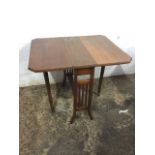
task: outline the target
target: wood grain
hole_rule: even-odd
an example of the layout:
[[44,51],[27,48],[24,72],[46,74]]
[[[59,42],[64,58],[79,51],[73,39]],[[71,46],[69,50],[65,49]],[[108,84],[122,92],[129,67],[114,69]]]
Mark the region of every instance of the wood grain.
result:
[[83,68],[99,66],[103,66],[121,64],[128,63],[131,61],[131,57],[129,56],[118,47],[106,37],[104,36],[97,35],[95,36],[88,36],[74,37],[52,38],[45,38],[32,40],[31,47],[29,62],[29,69],[35,72],[43,72],[57,70],[63,70],[69,68]]
[[52,39],[39,39],[33,40],[31,46],[31,50],[29,62],[29,69],[33,71],[38,72],[46,71],[63,69],[67,68],[71,68],[72,66],[71,59],[66,53],[66,51],[64,41],[62,38],[58,38],[54,39],[50,38]]
[[94,60],[85,46],[84,46],[79,37],[71,37],[67,38],[64,38],[66,48],[67,52],[69,58],[70,57],[72,61],[72,64],[71,64],[73,68],[87,67],[94,66],[96,64],[95,60]]
[[104,36],[91,36],[89,37],[80,37],[80,38],[82,42],[89,52],[91,56],[92,56],[96,63],[96,67],[98,65],[100,66],[121,64],[128,63],[131,61],[131,57],[129,56],[118,47],[106,37]]

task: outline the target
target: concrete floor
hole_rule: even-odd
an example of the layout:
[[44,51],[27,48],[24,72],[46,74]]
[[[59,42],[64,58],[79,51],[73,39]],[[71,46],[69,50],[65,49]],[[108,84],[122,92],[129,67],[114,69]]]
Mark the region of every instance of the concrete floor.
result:
[[[121,76],[106,78],[105,77],[103,81],[101,94],[99,97],[94,94],[93,96],[92,113],[94,117],[94,120],[90,120],[86,112],[78,112],[74,123],[69,125],[69,121],[72,113],[73,99],[72,92],[68,83],[65,88],[62,88],[60,84],[54,85],[51,86],[53,94],[56,112],[52,114],[50,110],[46,89],[44,85],[32,86],[28,87],[20,88],[20,155],[134,155],[135,149],[135,82],[134,84],[135,79],[134,75],[130,75],[126,76]],[[98,80],[95,80],[94,90],[95,92]]]

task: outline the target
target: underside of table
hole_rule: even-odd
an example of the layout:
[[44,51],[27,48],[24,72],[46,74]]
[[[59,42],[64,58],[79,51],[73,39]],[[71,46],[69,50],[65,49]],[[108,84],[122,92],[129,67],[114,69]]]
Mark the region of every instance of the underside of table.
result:
[[[72,87],[74,99],[73,108],[73,113],[70,122],[72,124],[75,119],[77,110],[78,111],[88,110],[88,114],[91,120],[93,117],[91,113],[92,94],[93,90],[94,74],[95,67],[94,69],[94,67],[90,67],[88,68],[72,69],[68,69],[64,70],[64,77],[62,85],[65,86],[67,77]],[[43,72],[46,86],[49,100],[51,111],[53,112],[55,111],[54,108],[52,96],[50,84],[48,74],[48,72]],[[105,66],[102,66],[101,69],[99,81],[98,87],[97,94],[100,95],[101,88],[103,76],[105,68]],[[82,79],[86,74],[88,78],[84,79]],[[81,80],[80,78],[81,76]]]

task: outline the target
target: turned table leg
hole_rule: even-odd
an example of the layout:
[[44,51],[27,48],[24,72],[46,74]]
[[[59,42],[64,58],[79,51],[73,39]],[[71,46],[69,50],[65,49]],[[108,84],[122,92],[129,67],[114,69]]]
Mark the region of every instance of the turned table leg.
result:
[[53,101],[52,97],[50,84],[49,81],[48,72],[43,72],[46,86],[47,91],[49,100],[50,106],[52,113],[54,110]]
[[102,66],[101,68],[99,81],[98,88],[98,97],[100,94],[102,83],[103,78],[105,67],[105,66]]

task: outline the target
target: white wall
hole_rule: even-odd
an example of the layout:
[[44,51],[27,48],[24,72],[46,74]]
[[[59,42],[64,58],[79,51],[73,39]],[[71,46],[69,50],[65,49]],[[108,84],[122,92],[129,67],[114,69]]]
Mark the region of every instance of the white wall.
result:
[[[44,81],[42,73],[35,73],[27,69],[28,67],[28,63],[30,48],[31,44],[29,43],[28,42],[20,51],[19,59],[19,63],[20,81],[20,86],[27,86],[32,85],[43,84],[44,82]],[[129,64],[120,65],[112,66],[107,66],[105,70],[105,76],[110,76],[124,74],[131,74],[135,72],[135,51],[134,46],[127,44],[129,41],[125,44],[124,39],[122,40],[117,38],[115,41],[113,38],[113,41],[127,53],[132,57],[132,62]],[[53,83],[57,82],[61,82],[63,78],[63,72],[61,71],[56,71],[54,72],[50,72],[50,82]],[[95,71],[95,77],[98,78],[99,76],[100,71],[100,67],[97,67]]]
[[[59,0],[55,1],[28,1],[22,2],[21,7],[21,11],[22,15],[21,20],[21,27],[20,31],[21,35],[20,45],[19,62],[20,86],[25,86],[45,83],[42,74],[38,73],[33,73],[27,69],[30,46],[30,41],[35,38],[44,37],[72,36],[88,35],[92,35],[97,34],[105,35],[131,56],[132,56],[133,60],[130,64],[116,66],[106,67],[105,76],[109,76],[121,74],[129,74],[134,73],[135,61],[134,36],[134,23],[132,18],[134,11],[131,11],[132,5],[129,1],[120,1],[120,3],[114,1],[108,0],[110,1],[84,0],[86,1],[80,0],[76,1],[70,0],[62,1]],[[50,77],[51,83],[58,82],[62,81],[62,71],[58,72],[53,72]],[[95,77],[99,77],[99,69],[97,67]]]

